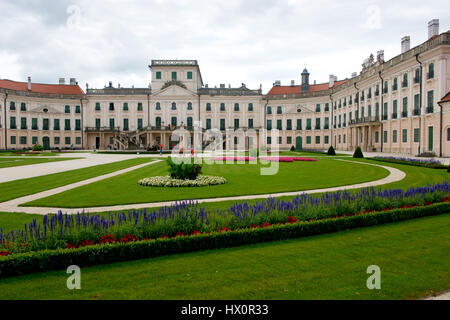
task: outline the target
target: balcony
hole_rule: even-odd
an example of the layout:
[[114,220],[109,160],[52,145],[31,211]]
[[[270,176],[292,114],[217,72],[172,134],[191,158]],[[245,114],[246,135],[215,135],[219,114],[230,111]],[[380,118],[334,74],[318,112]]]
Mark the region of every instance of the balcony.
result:
[[87,132],[118,132],[120,131],[120,127],[86,127],[85,130]]
[[394,84],[392,87],[392,91],[397,91],[398,90],[398,86]]
[[324,128],[324,130],[328,130],[329,129],[329,125],[325,125]]
[[315,130],[320,130],[320,128],[321,130],[320,125],[316,125],[315,128]]
[[385,87],[383,89],[383,94],[387,94],[388,93],[388,89],[389,88]]
[[388,120],[388,115],[387,114],[383,114],[382,119],[383,120]]
[[434,113],[434,107],[432,106],[428,106],[427,109],[427,113]]
[[416,108],[415,108],[413,112],[414,116],[419,116],[420,114],[420,109]]
[[312,127],[311,126],[307,126],[306,129],[307,130],[312,130]]
[[402,111],[402,117],[404,118],[408,117],[408,112],[406,111]]
[[407,88],[408,86],[408,82],[406,81],[402,81],[402,88]]
[[376,90],[375,92],[375,96],[377,96],[378,97],[380,93],[379,90]]
[[349,124],[350,126],[355,125],[369,123],[375,123],[379,122],[379,119],[377,117],[371,116],[369,117],[359,118],[350,120]]
[[398,115],[397,113],[392,113],[392,119],[397,119]]
[[427,75],[427,80],[435,78],[434,77],[434,72],[428,72]]
[[414,84],[419,84],[420,82],[420,77],[414,77]]

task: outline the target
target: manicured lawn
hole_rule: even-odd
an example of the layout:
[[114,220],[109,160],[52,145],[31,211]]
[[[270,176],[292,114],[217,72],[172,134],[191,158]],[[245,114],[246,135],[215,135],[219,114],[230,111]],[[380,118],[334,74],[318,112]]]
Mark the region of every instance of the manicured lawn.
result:
[[0,168],[4,168],[21,166],[38,164],[43,163],[73,160],[80,159],[82,158],[33,158],[27,157],[23,159],[11,158],[1,158],[0,156]]
[[2,202],[23,196],[32,194],[58,187],[95,177],[134,166],[152,161],[152,158],[140,158],[138,159],[134,159],[96,166],[47,175],[33,178],[25,179],[3,183],[0,183],[0,202]]
[[[0,299],[235,299],[415,299],[429,295],[431,291],[440,292],[450,288],[450,261],[447,257],[450,250],[450,214],[306,238],[185,254],[81,269],[81,290],[71,291],[66,288],[67,275],[65,270],[2,279],[0,283]],[[367,290],[366,283],[368,277],[367,268],[375,264],[381,268],[381,290]]]
[[57,156],[61,154],[62,153],[56,152],[51,152],[31,153],[20,153],[23,151],[15,151],[17,152],[11,151],[0,151],[0,157],[5,156],[13,156],[17,157],[17,156],[36,157],[46,157]]
[[387,170],[377,167],[338,161],[330,159],[322,159],[317,162],[306,162],[280,163],[278,174],[271,176],[262,176],[260,173],[261,165],[243,164],[204,165],[203,170],[204,175],[213,175],[225,177],[229,182],[224,185],[195,188],[170,188],[146,187],[138,185],[139,180],[146,177],[162,175],[167,175],[167,164],[163,162],[125,174],[58,194],[47,198],[41,199],[23,205],[26,206],[37,206],[66,207],[78,208],[111,205],[156,202],[174,200],[184,200],[243,195],[250,195],[303,190],[346,185],[380,179],[385,177],[389,174]]

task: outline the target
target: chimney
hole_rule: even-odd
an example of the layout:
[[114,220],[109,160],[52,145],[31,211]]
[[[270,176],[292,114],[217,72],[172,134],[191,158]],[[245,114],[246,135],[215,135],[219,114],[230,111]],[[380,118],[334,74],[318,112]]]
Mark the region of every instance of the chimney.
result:
[[225,84],[220,84],[220,88],[225,88]]
[[410,50],[410,36],[406,36],[401,39],[401,53],[404,53]]
[[28,77],[28,91],[31,91],[31,77]]
[[59,85],[65,85],[65,78],[59,78]]
[[439,19],[434,19],[428,22],[428,38],[430,39],[431,37],[439,35]]
[[295,80],[291,80],[291,86],[295,86]]
[[279,80],[275,80],[274,85],[275,86],[281,86],[281,81]]
[[76,79],[74,78],[70,78],[70,85],[76,85],[77,83],[76,84]]
[[335,80],[335,76],[331,74],[329,77],[329,88],[332,88],[334,85]]

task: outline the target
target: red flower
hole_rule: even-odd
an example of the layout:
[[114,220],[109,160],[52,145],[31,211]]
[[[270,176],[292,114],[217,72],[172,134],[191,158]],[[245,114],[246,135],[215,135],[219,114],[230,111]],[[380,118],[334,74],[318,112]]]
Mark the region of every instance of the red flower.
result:
[[79,247],[75,245],[70,244],[72,243],[67,243],[67,248],[70,249],[75,249]]
[[250,228],[258,228],[258,226],[257,225],[253,225],[253,224],[248,227]]
[[219,231],[220,233],[225,232],[231,232],[229,231],[231,230],[226,227],[223,228]]
[[426,202],[425,205],[426,206],[432,205],[432,203],[430,202]]
[[183,237],[187,236],[184,232],[182,233],[178,232],[174,237],[176,238],[179,237]]
[[114,243],[116,242],[116,238],[112,235],[105,235],[107,236],[103,236],[99,241],[100,244]]
[[191,235],[193,236],[198,235],[202,235],[202,233],[196,230],[194,231],[193,231]]
[[159,238],[162,239],[167,239],[170,238],[166,235],[163,235]]
[[298,222],[298,219],[294,217],[289,216],[286,222],[287,223],[293,224],[294,223]]
[[0,256],[7,256],[12,254],[8,251],[2,250],[0,252]]
[[122,243],[125,243],[137,241],[137,238],[135,236],[128,234],[130,235],[127,235],[119,241]]
[[80,245],[80,247],[91,246],[95,244],[91,241],[85,239]]
[[271,226],[271,224],[267,222],[264,223],[259,226],[262,228],[266,228]]

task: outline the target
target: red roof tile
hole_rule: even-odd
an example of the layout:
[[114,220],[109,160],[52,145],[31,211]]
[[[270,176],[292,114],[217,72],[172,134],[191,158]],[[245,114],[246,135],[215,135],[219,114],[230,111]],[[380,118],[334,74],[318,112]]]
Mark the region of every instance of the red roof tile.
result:
[[[266,94],[269,95],[294,94],[298,93],[302,93],[302,89],[301,85],[296,85],[298,86],[275,86]],[[328,90],[329,88],[329,83],[324,83],[322,84],[310,85],[308,90],[307,93]],[[334,88],[338,87],[344,83],[349,80],[342,80],[340,81],[336,81],[333,87]]]
[[440,103],[443,102],[449,102],[450,100],[450,92],[449,92],[445,95],[447,96],[444,96],[440,102]]
[[[36,93],[58,94],[67,95],[85,95],[84,91],[77,85],[68,85],[46,84],[42,84],[32,83],[31,88],[31,92]],[[28,92],[28,82],[19,82],[8,80],[0,80],[0,88],[11,90],[20,91],[24,91]]]

